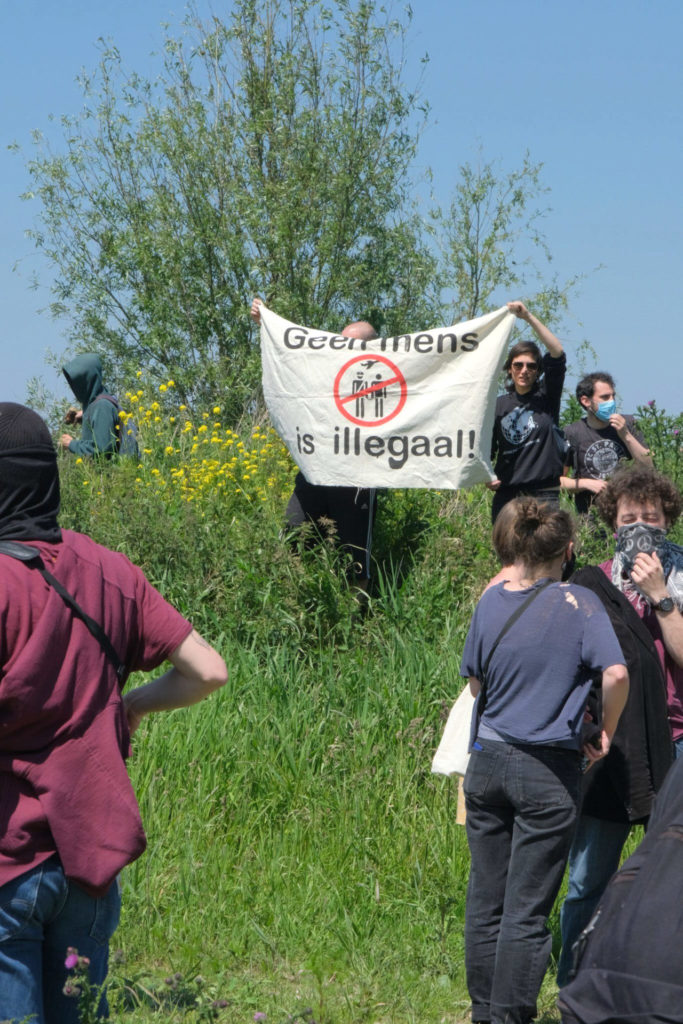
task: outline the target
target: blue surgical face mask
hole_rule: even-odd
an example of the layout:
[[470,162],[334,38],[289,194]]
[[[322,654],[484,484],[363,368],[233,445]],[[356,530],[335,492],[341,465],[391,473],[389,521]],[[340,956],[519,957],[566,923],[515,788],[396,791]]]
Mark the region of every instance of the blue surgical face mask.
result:
[[603,402],[599,403],[595,412],[596,417],[604,422],[608,422],[611,416],[616,413],[617,408],[616,401],[613,399],[607,402]]

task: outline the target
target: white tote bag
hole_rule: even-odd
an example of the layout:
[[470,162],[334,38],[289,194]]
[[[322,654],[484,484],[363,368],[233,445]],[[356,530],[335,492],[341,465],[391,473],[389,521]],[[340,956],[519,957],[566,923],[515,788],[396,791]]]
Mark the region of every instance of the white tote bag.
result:
[[472,716],[475,700],[471,693],[469,685],[467,683],[450,711],[441,740],[433,758],[431,769],[432,773],[448,775],[458,774],[464,777],[469,759],[469,745]]

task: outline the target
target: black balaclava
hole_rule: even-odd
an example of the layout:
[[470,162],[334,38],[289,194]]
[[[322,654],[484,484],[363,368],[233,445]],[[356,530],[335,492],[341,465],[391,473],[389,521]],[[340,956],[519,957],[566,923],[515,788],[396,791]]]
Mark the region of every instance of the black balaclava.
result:
[[24,406],[14,403],[0,403],[0,540],[43,540],[57,542],[61,540],[61,531],[58,524],[60,494],[56,452],[47,426],[38,414]]

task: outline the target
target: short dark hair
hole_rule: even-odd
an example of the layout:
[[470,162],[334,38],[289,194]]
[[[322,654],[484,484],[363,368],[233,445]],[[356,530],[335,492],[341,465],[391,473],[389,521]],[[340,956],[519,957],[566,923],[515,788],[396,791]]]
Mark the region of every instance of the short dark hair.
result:
[[615,529],[619,501],[624,497],[646,504],[659,500],[669,527],[673,525],[680,515],[683,502],[680,492],[674,483],[663,474],[650,467],[636,465],[621,468],[616,471],[596,498],[596,505],[601,516],[611,529]]
[[538,386],[538,382],[543,371],[542,353],[539,347],[534,341],[527,340],[523,340],[516,343],[510,350],[504,364],[504,368],[507,374],[507,378],[505,384],[506,390],[514,390],[514,385],[510,373],[511,365],[514,359],[518,356],[524,354],[533,355],[536,365],[538,376],[534,386]]
[[493,545],[503,564],[511,564],[516,561],[521,561],[528,566],[543,565],[560,555],[574,538],[574,521],[568,512],[528,496],[514,499],[503,507],[494,524],[492,536]]
[[580,403],[582,396],[591,399],[593,396],[596,384],[600,381],[606,382],[614,390],[616,390],[613,377],[607,372],[596,371],[584,376],[576,385],[576,398]]

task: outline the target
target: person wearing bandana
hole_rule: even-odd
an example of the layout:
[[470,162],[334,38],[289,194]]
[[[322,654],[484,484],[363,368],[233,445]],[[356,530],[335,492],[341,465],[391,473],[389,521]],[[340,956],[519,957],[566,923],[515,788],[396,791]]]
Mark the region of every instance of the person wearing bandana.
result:
[[561,911],[562,951],[558,966],[558,984],[562,987],[571,980],[572,946],[589,922],[612,875],[618,868],[621,852],[633,823],[647,824],[652,804],[674,758],[683,756],[683,548],[668,540],[667,532],[679,518],[683,503],[680,492],[668,478],[651,468],[637,465],[619,469],[607,482],[595,501],[602,519],[615,533],[615,556],[599,566],[588,566],[575,573],[571,580],[594,591],[600,597],[616,630],[629,668],[631,691],[611,750],[598,769],[588,772],[582,807],[570,854],[567,896]]
[[609,373],[597,371],[586,375],[576,386],[576,397],[586,414],[583,418],[564,427],[565,436],[570,445],[569,462],[560,481],[561,487],[569,491],[574,499],[577,512],[586,514],[611,475],[622,461],[631,460],[652,468],[652,458],[632,415],[618,413],[614,380]]

